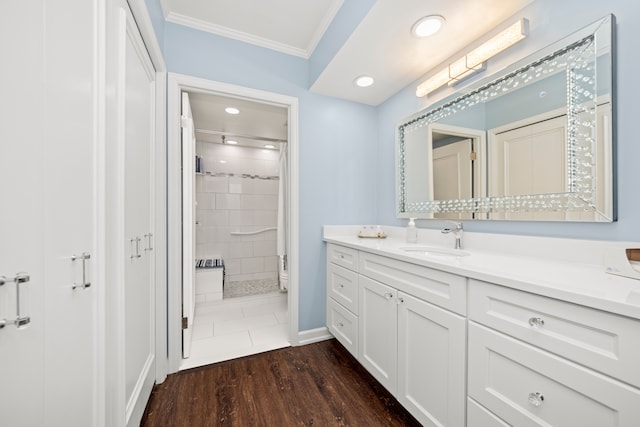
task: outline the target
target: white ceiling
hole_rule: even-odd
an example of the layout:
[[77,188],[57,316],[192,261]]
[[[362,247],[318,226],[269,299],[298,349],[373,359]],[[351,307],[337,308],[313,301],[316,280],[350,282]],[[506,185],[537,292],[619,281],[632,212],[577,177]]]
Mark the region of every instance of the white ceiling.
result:
[[344,0],[175,0],[161,0],[165,17],[168,21],[188,26],[286,53],[306,58],[310,56],[337,12]]
[[[454,54],[489,32],[506,19],[534,0],[378,0],[370,11],[312,85],[311,91],[376,106],[425,74]],[[165,17],[169,21],[295,55],[308,58],[342,5],[342,0],[162,0]],[[436,36],[420,40],[410,36],[410,27],[420,18],[431,13],[445,16],[446,24]],[[352,81],[362,73],[375,77],[375,84],[368,88],[357,88]]]
[[[437,66],[450,57],[490,31],[533,0],[378,0],[371,10],[312,86],[312,91],[374,105],[378,105]],[[410,30],[414,23],[422,17],[433,14],[442,15],[447,22],[436,35],[423,39],[412,37]],[[375,80],[374,86],[367,88],[358,88],[352,81],[361,74],[371,75]]]

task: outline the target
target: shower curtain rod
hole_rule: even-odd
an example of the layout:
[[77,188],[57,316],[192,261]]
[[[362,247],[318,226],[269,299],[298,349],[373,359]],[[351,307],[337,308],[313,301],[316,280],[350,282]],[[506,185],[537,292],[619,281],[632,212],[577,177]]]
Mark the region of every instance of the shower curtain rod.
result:
[[272,138],[256,136],[231,133],[227,132],[203,129],[195,129],[196,133],[201,133],[205,134],[218,135],[228,137],[244,138],[247,139],[269,142],[286,144],[287,140]]

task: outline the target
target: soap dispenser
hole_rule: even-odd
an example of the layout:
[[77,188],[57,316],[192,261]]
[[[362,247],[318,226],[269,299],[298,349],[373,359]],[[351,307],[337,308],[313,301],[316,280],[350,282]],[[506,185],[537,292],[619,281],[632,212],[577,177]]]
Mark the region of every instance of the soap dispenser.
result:
[[415,224],[415,219],[417,218],[410,218],[409,221],[406,232],[406,239],[407,243],[416,243],[418,238],[417,234],[417,230]]

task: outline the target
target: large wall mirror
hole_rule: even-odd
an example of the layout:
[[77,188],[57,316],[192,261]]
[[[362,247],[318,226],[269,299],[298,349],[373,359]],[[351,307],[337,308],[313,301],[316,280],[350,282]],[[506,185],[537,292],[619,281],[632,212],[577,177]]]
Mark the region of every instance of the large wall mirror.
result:
[[558,42],[512,65],[502,72],[471,85],[455,95],[403,120],[398,126],[396,134],[397,170],[397,204],[399,217],[464,219],[582,221],[614,221],[612,96],[613,82],[613,37],[614,17],[610,15]]

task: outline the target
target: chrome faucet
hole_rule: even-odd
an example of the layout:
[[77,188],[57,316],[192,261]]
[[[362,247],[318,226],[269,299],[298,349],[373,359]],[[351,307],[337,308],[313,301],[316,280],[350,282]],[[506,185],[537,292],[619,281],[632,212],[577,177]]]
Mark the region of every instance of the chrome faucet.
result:
[[454,232],[455,234],[455,244],[454,249],[463,249],[462,237],[463,233],[463,224],[460,222],[450,221],[446,221],[456,226],[453,228],[445,228],[441,230],[442,233],[447,234]]

